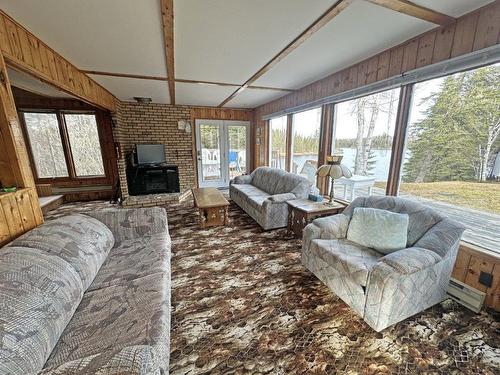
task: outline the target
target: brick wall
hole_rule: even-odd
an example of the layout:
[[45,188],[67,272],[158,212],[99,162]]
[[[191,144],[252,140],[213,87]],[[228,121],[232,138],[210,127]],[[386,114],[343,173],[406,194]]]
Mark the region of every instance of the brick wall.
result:
[[174,106],[159,104],[144,104],[120,102],[115,115],[115,137],[121,146],[121,158],[118,163],[123,198],[128,198],[128,192],[125,173],[127,156],[131,153],[136,143],[161,143],[165,145],[166,158],[169,164],[177,165],[179,169],[180,189],[183,192],[195,186],[195,171],[192,148],[194,134],[178,129],[178,120],[191,120],[191,108],[184,106]]

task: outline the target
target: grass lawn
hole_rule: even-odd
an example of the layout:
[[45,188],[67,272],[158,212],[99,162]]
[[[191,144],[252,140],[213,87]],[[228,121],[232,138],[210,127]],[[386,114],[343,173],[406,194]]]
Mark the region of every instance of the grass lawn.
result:
[[451,181],[451,182],[415,183],[402,183],[400,189],[400,194],[410,194],[416,196],[449,203],[457,205],[500,214],[500,183],[488,183]]

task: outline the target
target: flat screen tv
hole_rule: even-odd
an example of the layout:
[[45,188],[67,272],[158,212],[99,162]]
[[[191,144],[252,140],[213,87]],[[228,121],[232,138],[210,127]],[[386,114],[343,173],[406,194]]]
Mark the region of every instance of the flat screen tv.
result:
[[136,144],[137,162],[139,164],[144,164],[163,163],[166,161],[165,156],[165,150],[164,145],[160,144]]

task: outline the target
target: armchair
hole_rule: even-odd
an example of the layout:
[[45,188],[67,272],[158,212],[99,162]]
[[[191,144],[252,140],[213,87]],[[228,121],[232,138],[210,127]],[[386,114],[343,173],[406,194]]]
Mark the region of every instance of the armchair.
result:
[[[340,215],[317,219],[304,229],[301,259],[303,264],[345,302],[355,310],[373,330],[379,331],[424,310],[445,299],[447,287],[456,257],[460,239],[465,227],[420,204],[407,199],[392,197],[368,197],[355,199]],[[350,221],[355,207],[372,207],[409,215],[407,248],[385,255],[347,240],[346,236]]]

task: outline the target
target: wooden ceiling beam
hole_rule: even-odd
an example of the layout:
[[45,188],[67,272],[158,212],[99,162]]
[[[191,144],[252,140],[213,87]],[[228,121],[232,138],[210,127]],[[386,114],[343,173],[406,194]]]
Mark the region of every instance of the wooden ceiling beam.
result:
[[[150,80],[168,81],[170,79],[168,77],[158,76],[152,76],[121,73],[87,70],[81,72],[92,75],[110,76],[115,77],[128,78]],[[240,84],[232,83],[209,81],[198,80],[182,79],[174,79],[175,82],[195,84],[201,84],[221,86],[230,87],[240,87]],[[296,91],[292,89],[263,86],[254,86],[252,85],[248,88],[267,90],[291,92]]]
[[161,6],[162,20],[164,36],[165,52],[166,56],[168,80],[168,84],[171,104],[175,106],[175,73],[174,50],[174,23],[173,4],[173,0],[161,0]]
[[263,75],[275,66],[298,47],[318,31],[352,3],[353,0],[339,0],[326,11],[307,28],[299,35],[253,75],[242,85],[220,104],[218,107],[222,107],[235,97],[237,95],[248,87]]
[[419,5],[407,0],[366,0],[372,3],[416,18],[433,23],[439,25],[447,25],[457,20],[450,16],[433,10]]

